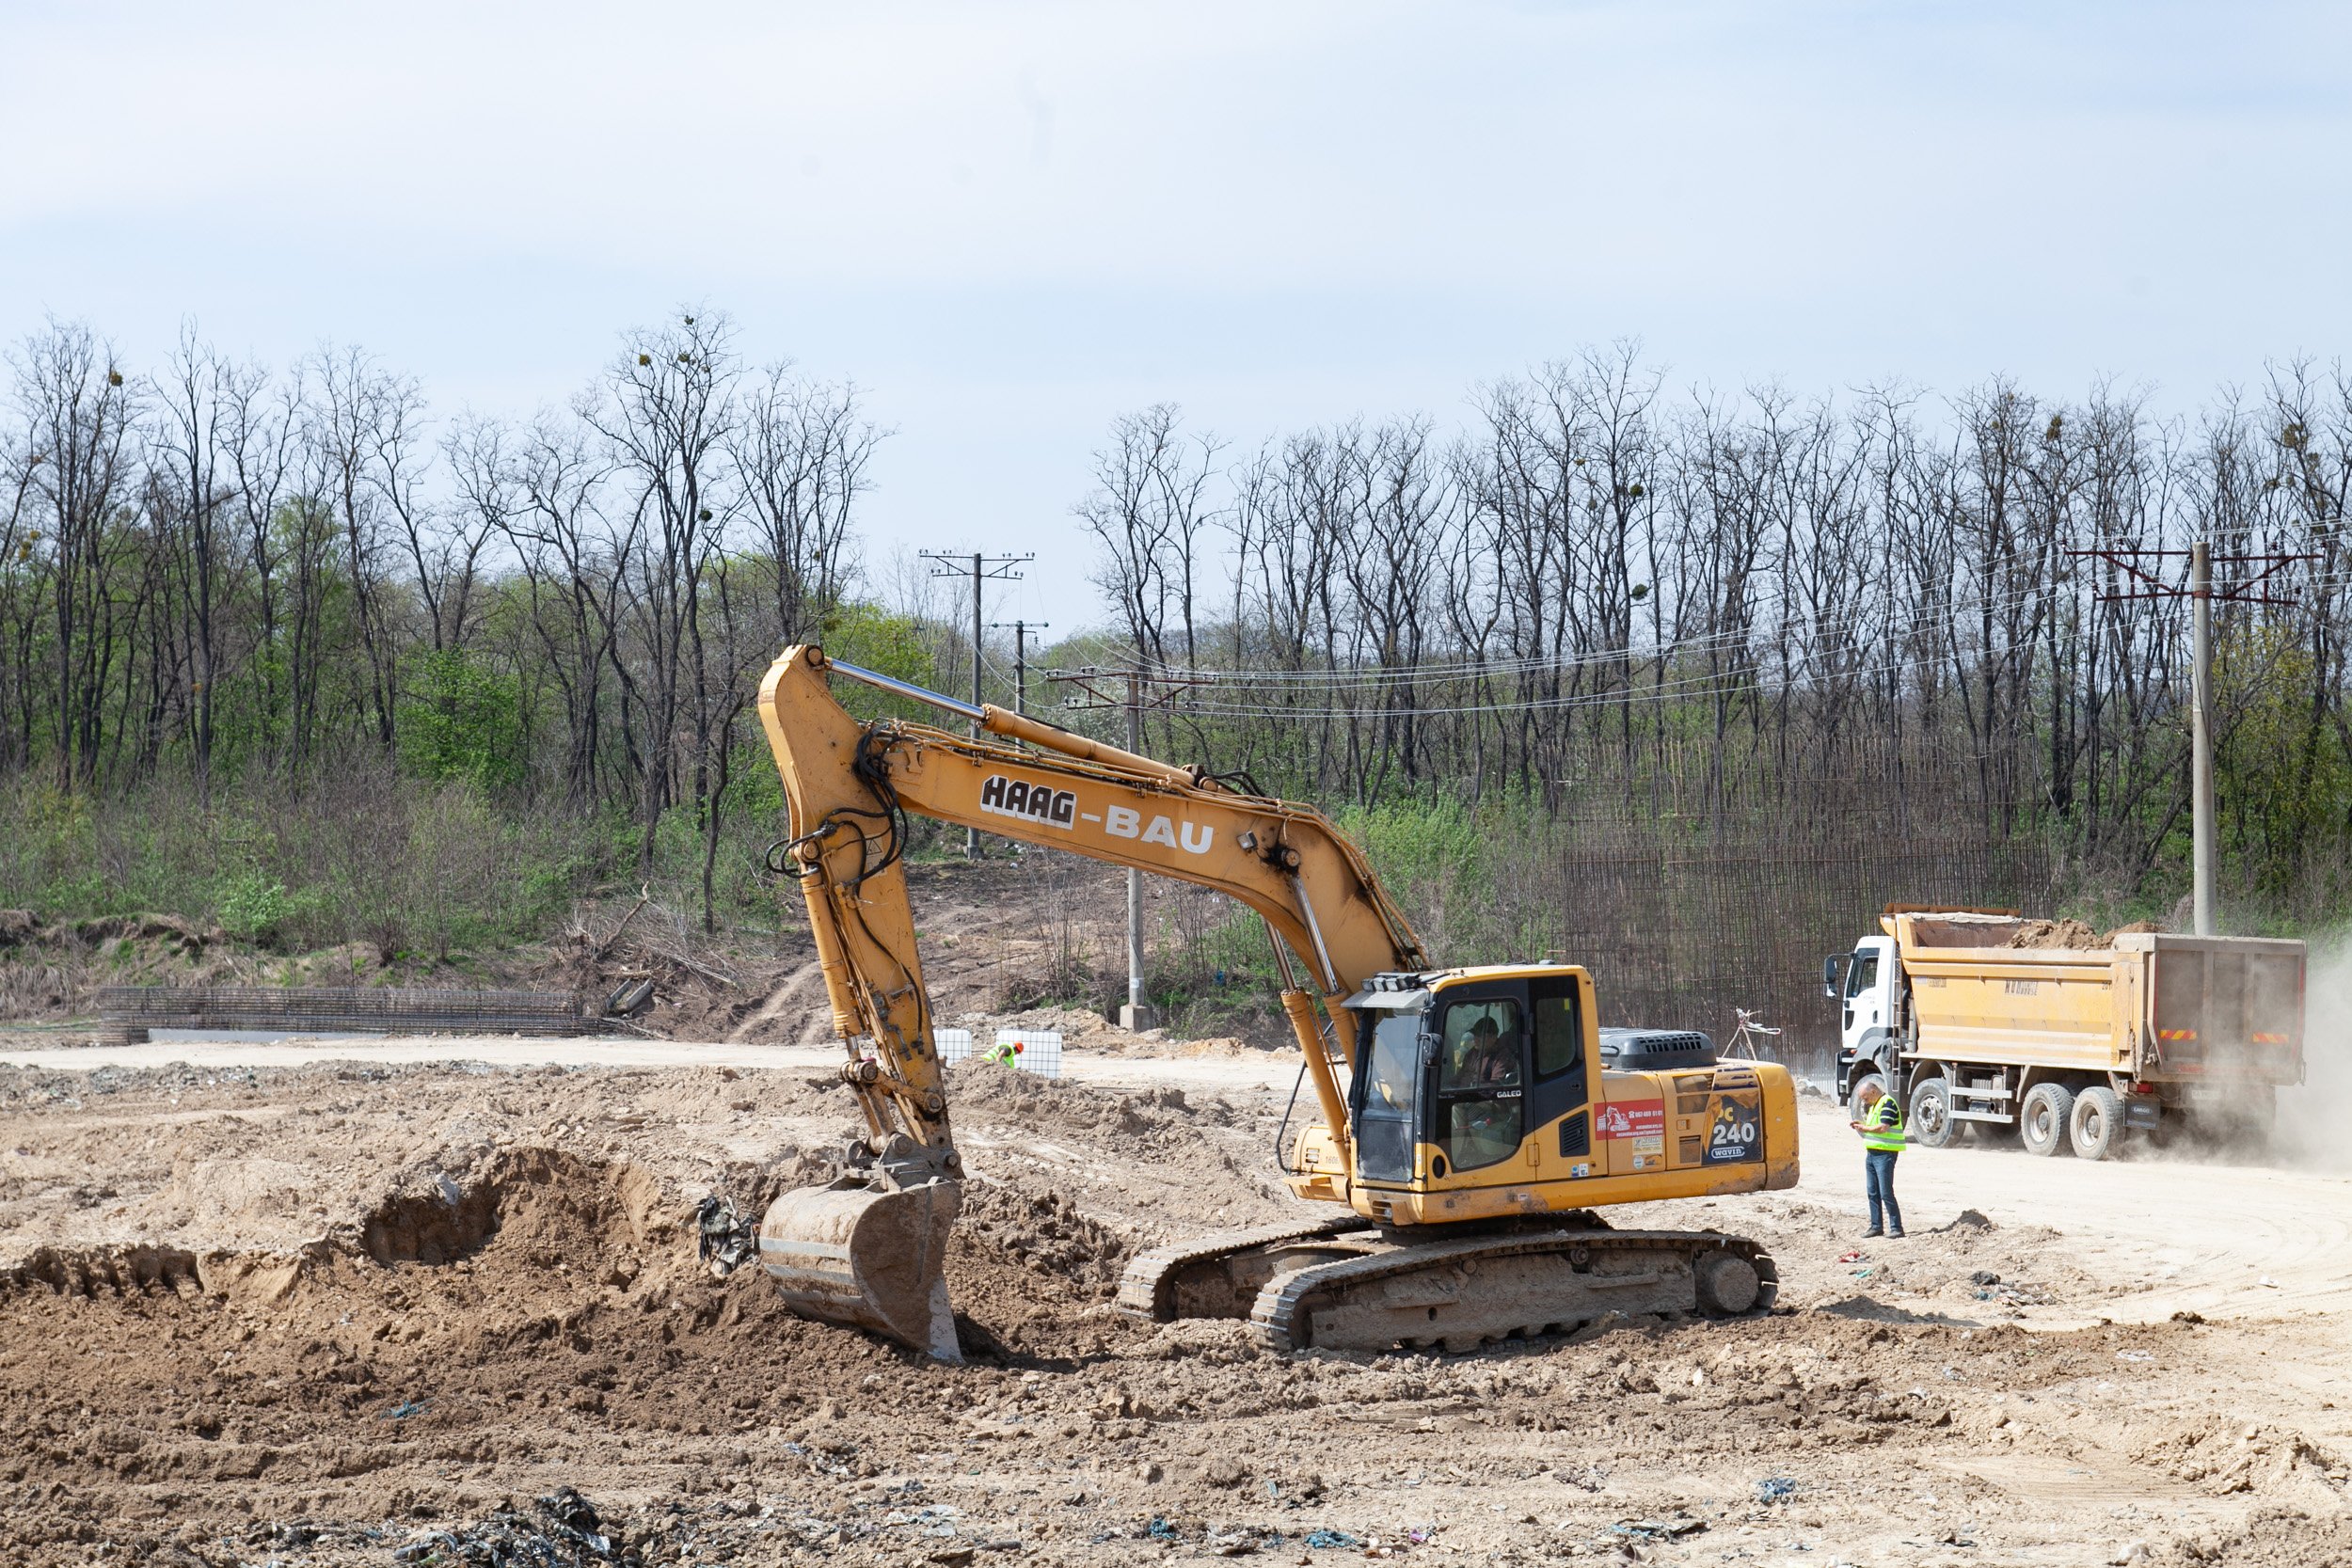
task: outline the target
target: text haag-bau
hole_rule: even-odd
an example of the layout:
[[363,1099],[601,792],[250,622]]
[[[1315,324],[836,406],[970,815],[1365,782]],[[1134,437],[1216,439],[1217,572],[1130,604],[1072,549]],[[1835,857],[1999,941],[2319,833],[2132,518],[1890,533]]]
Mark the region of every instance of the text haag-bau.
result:
[[1155,814],[1147,820],[1137,809],[1114,805],[1099,813],[1081,812],[1076,792],[996,773],[984,781],[979,797],[980,809],[988,814],[1020,818],[1073,831],[1080,822],[1099,824],[1106,835],[1180,848],[1191,854],[1206,854],[1214,843],[1214,827]]

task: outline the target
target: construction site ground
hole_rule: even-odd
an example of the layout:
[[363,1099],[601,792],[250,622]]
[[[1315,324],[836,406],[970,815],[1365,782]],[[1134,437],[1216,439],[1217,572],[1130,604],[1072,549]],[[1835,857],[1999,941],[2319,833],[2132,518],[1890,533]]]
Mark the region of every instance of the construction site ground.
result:
[[1073,1032],[1059,1083],[966,1065],[951,1085],[972,1182],[950,1274],[971,1360],[955,1369],[784,1314],[755,1270],[715,1279],[695,1259],[694,1205],[713,1189],[746,1203],[822,1172],[849,1126],[829,1048],[654,1041],[393,1040],[72,1046],[57,1029],[0,1038],[0,1560],[13,1563],[1126,1562],[1218,1554],[1311,1563],[1390,1556],[1429,1562],[2333,1563],[2352,1560],[2352,1285],[2344,1173],[2246,1158],[2164,1156],[2097,1164],[1979,1148],[1913,1152],[1900,1168],[1909,1238],[1861,1242],[1860,1153],[1836,1105],[1804,1101],[1804,1182],[1792,1193],[1613,1212],[1619,1225],[1717,1227],[1759,1237],[1780,1259],[1781,1310],[1736,1322],[1633,1320],[1464,1355],[1264,1356],[1243,1323],[1132,1324],[1108,1305],[1122,1260],[1136,1246],[1291,1214],[1273,1153],[1295,1067],[1284,1054]]

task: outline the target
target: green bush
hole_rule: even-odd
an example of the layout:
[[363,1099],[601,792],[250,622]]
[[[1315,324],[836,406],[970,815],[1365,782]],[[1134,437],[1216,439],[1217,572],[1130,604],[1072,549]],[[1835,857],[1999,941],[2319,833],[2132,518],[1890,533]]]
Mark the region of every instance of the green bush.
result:
[[458,648],[421,655],[411,666],[398,714],[397,730],[402,762],[415,775],[434,783],[466,782],[489,792],[516,790],[528,774],[528,748],[519,681],[494,669],[484,657]]
[[298,908],[282,882],[248,868],[225,883],[219,896],[218,917],[223,927],[236,938],[266,944],[277,936],[279,927]]

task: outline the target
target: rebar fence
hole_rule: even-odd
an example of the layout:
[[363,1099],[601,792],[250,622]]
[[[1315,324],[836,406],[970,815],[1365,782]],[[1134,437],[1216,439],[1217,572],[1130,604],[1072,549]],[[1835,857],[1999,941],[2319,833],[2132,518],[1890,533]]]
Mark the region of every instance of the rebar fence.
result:
[[1835,1056],[1839,1034],[1837,1004],[1820,995],[1821,958],[1878,931],[1877,916],[1886,901],[2047,907],[2056,866],[2047,845],[2028,838],[1992,843],[1959,822],[1936,828],[1913,823],[1899,835],[1868,818],[1839,823],[1796,821],[1773,835],[1754,829],[1710,840],[1624,823],[1572,834],[1553,863],[1529,879],[1553,907],[1531,911],[1525,925],[1595,974],[1604,1024],[1701,1029],[1722,1043],[1732,1033],[1739,1007],[1785,1031],[1773,1052],[1794,1068],[1821,1071]]
[[597,1032],[603,1025],[580,993],[567,991],[343,987],[340,988],[161,987],[103,987],[96,997],[107,1037],[127,1043],[146,1040],[153,1029],[423,1034],[579,1036]]

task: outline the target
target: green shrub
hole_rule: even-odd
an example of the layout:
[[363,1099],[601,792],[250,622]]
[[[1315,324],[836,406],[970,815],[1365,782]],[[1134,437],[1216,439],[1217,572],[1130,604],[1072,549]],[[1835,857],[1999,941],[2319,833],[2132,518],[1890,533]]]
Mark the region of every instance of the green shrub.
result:
[[522,784],[528,772],[528,748],[519,681],[496,670],[481,656],[458,648],[425,654],[413,662],[398,714],[399,749],[404,765],[418,776],[433,783],[466,782],[491,792],[513,791]]
[[265,944],[276,937],[281,925],[297,911],[283,883],[250,868],[230,879],[221,890],[217,914],[222,927],[236,938]]

